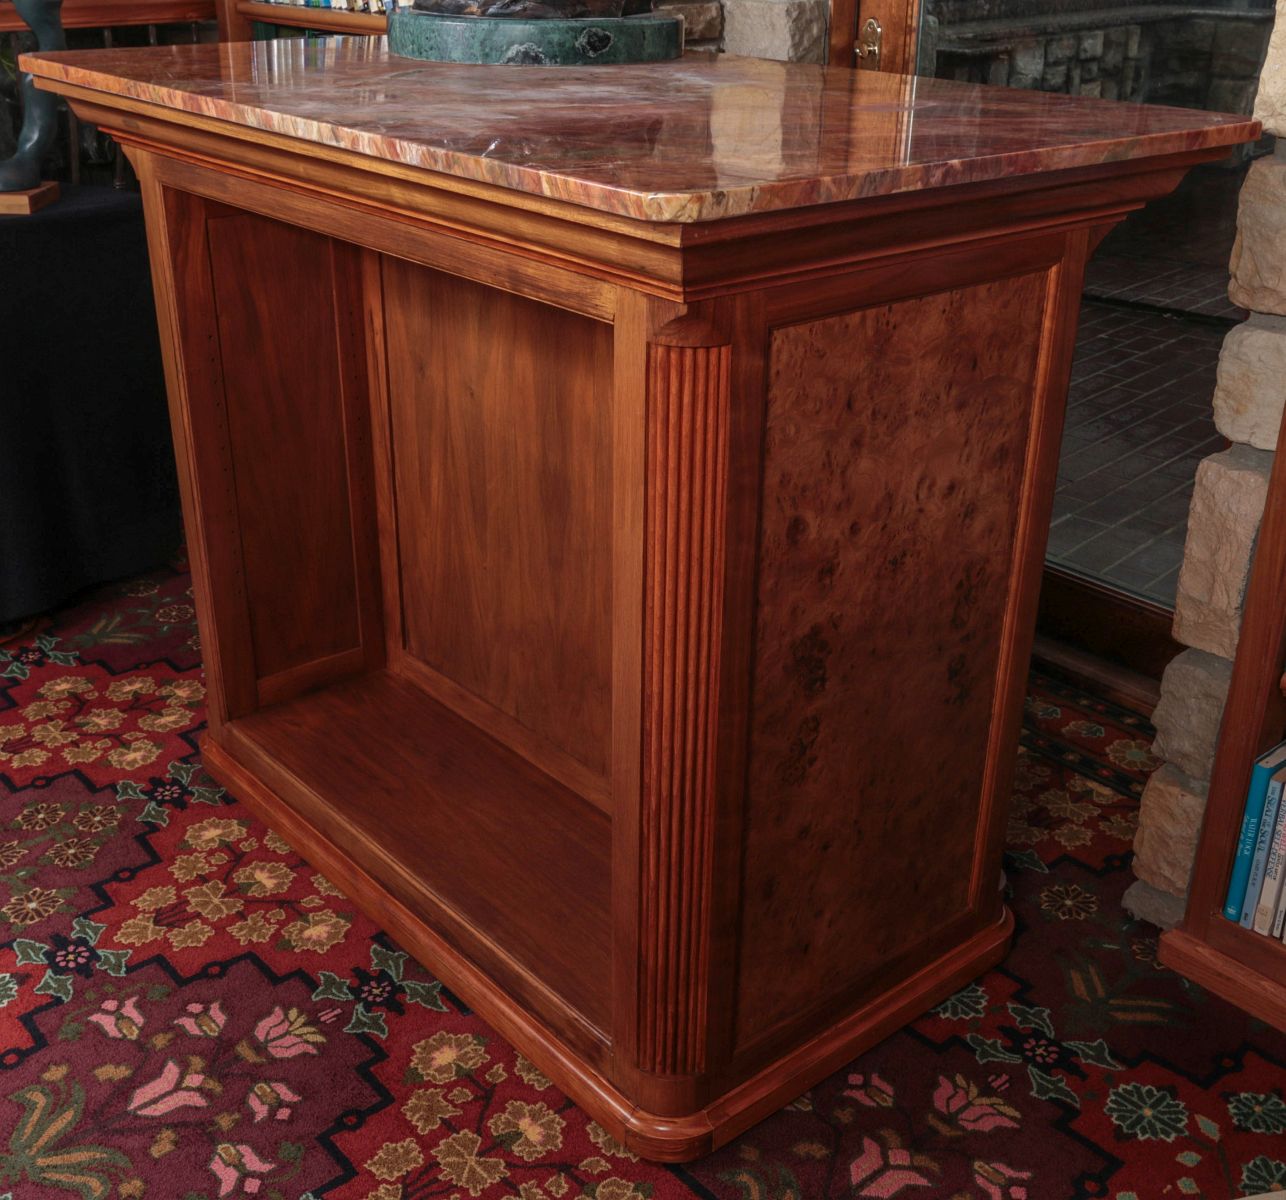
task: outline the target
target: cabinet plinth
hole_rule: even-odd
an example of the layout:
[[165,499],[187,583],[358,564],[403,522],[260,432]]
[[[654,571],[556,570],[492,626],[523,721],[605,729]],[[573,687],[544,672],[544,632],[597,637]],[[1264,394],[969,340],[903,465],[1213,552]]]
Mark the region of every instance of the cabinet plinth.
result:
[[[542,142],[543,103],[524,142],[490,136],[482,103],[475,141],[329,132],[289,104],[291,89],[336,69],[383,88],[463,88],[472,75],[394,71],[374,41],[346,49],[202,47],[181,51],[212,72],[199,98],[141,78],[152,59],[31,59],[38,76],[128,148],[143,188],[209,691],[208,767],[632,1150],[682,1161],[725,1141],[982,971],[1003,954],[1013,925],[998,893],[1001,847],[1085,257],[1107,226],[1255,128],[1208,114],[1119,116],[1125,132],[997,160],[978,150],[944,168],[914,155],[920,84],[852,81],[796,65],[684,62],[671,73],[594,77],[614,80],[712,82],[656,117],[595,116],[578,140]],[[722,108],[746,98],[818,142],[772,155]],[[592,177],[596,136],[634,177],[621,191]],[[942,95],[1041,112],[1050,98],[1014,100],[951,84]],[[476,86],[520,91],[533,76],[493,67]],[[677,156],[692,184],[643,187],[650,170],[672,179]],[[759,82],[741,93],[712,87],[727,74]],[[566,168],[530,163],[566,152]]]

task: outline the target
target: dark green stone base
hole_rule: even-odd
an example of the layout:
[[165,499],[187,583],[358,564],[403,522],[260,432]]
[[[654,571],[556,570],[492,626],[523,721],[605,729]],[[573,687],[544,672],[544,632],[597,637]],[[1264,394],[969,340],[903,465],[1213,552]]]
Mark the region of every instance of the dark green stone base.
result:
[[534,65],[600,65],[661,61],[681,57],[683,50],[682,18],[650,15],[609,18],[535,19],[458,16],[401,9],[389,14],[388,45],[392,54],[421,60],[462,63]]

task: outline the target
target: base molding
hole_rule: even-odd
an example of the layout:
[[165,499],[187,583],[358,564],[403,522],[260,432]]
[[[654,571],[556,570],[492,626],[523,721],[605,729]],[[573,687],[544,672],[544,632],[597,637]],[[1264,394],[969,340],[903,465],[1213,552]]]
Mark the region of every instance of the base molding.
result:
[[0,215],[29,215],[47,206],[57,200],[60,194],[59,184],[55,181],[44,181],[34,188],[20,191],[0,192]]
[[668,1117],[640,1109],[542,1022],[531,1016],[497,984],[378,883],[339,846],[310,825],[209,734],[200,743],[208,771],[347,894],[349,898],[549,1076],[554,1083],[629,1149],[654,1162],[685,1162],[705,1155],[738,1135],[998,962],[1006,953],[1015,925],[1007,908],[996,921],[889,992],[881,995],[694,1113]]
[[1286,1030],[1286,992],[1280,979],[1272,979],[1252,967],[1229,956],[1190,934],[1182,927],[1163,934],[1159,941],[1159,958],[1162,964],[1214,994],[1280,1030]]

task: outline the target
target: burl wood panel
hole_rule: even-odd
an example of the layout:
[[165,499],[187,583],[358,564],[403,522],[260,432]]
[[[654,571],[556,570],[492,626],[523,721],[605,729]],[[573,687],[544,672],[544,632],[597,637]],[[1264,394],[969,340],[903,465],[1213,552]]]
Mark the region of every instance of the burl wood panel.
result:
[[218,333],[255,671],[260,679],[358,647],[361,635],[345,436],[343,348],[350,340],[338,328],[350,281],[336,268],[335,255],[351,257],[354,251],[306,230],[246,213],[214,216],[206,227]]
[[[412,657],[478,698],[599,778],[607,774],[611,728],[611,445],[612,379],[611,326],[561,309],[395,259],[384,259],[384,301],[404,648]],[[505,720],[483,723],[510,743]]]
[[640,1068],[662,1074],[699,1073],[706,1068],[706,1002],[719,656],[724,577],[723,544],[727,494],[730,346],[674,347],[661,345],[648,348],[648,481],[646,507],[645,695],[643,765],[642,877],[639,949],[642,963],[638,1051]]
[[865,978],[960,918],[968,906],[1003,618],[1009,586],[1047,281],[1040,272],[776,329],[771,338],[745,854],[737,1039],[743,1047],[785,1020],[860,988]]

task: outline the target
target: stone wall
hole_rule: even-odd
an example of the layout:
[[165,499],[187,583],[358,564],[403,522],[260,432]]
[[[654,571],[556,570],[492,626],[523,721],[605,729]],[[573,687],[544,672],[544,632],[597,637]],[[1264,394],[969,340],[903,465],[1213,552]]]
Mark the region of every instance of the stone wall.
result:
[[921,69],[942,77],[1051,92],[1237,112],[1249,112],[1272,25],[1271,10],[1162,7],[1150,3],[1099,10],[951,22],[935,17],[926,22],[921,49]]
[[[1187,648],[1166,668],[1154,720],[1158,734],[1153,750],[1167,762],[1151,778],[1143,794],[1133,867],[1138,878],[1124,897],[1130,911],[1168,927],[1181,918],[1241,624],[1242,608],[1286,397],[1286,141],[1279,140],[1275,153],[1252,164],[1240,196],[1237,237],[1231,261],[1230,298],[1252,312],[1249,320],[1229,332],[1221,351],[1214,403],[1216,426],[1233,445],[1199,464],[1176,603],[1174,637]],[[1278,15],[1261,78],[1255,111],[1269,133],[1286,137],[1286,2],[1279,0]]]

